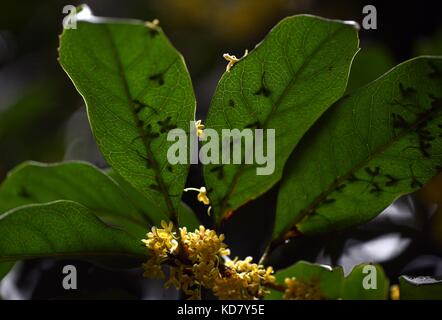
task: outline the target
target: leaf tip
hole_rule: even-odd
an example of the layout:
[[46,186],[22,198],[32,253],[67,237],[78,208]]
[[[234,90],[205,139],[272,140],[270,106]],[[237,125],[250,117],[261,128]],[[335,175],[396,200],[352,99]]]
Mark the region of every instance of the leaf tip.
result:
[[356,21],[350,20],[346,20],[342,22],[346,25],[347,25],[351,26],[357,30],[358,31],[360,30],[360,26]]

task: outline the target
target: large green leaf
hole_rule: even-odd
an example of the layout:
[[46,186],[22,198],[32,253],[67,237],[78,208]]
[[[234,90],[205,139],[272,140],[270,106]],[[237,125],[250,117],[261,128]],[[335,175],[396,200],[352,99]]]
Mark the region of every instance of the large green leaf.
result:
[[141,259],[145,256],[145,250],[141,245],[140,240],[121,230],[108,226],[95,216],[92,211],[77,203],[70,201],[58,201],[45,204],[28,205],[14,209],[0,216],[0,262],[7,261],[13,261],[30,258],[47,257],[101,257],[118,256]]
[[91,15],[89,8],[83,7],[78,15],[77,29],[64,30],[60,40],[60,62],[85,100],[92,129],[100,149],[111,167],[160,208],[166,207],[170,217],[175,216],[188,172],[188,165],[169,165],[167,158],[167,149],[173,142],[167,142],[167,132],[173,128],[180,128],[189,133],[189,121],[194,121],[195,99],[190,78],[182,57],[169,42],[160,28],[151,23],[147,24],[140,21],[99,18]]
[[230,72],[226,72],[220,80],[211,104],[207,120],[206,127],[216,129],[220,134],[222,129],[236,129],[252,128],[275,129],[275,172],[270,175],[256,175],[256,165],[214,164],[205,166],[204,174],[216,216],[221,219],[243,204],[265,192],[280,179],[283,167],[289,155],[302,136],[322,113],[344,94],[350,65],[358,47],[357,31],[354,24],[331,20],[305,15],[300,15],[283,19],[253,51],[234,65]]
[[147,214],[140,212],[124,194],[123,190],[108,176],[97,168],[85,162],[70,162],[55,164],[45,164],[33,162],[27,162],[20,165],[8,174],[7,179],[0,185],[0,214],[20,206],[30,204],[42,203],[60,200],[69,200],[77,202],[94,211],[104,221],[122,227],[133,234],[142,237],[146,232],[149,222],[146,218]]
[[345,228],[370,220],[401,195],[417,190],[429,179],[441,172],[442,164],[442,59],[435,57],[421,57],[403,63],[375,81],[341,100],[322,116],[295,150],[286,167],[278,198],[276,221],[274,231],[276,237],[295,235],[299,233],[315,233]]
[[[284,285],[284,278],[294,278],[320,291],[323,299],[380,300],[384,300],[388,298],[388,294],[389,282],[381,266],[368,264],[361,264],[354,267],[350,274],[344,277],[344,273],[341,267],[332,268],[327,266],[300,261],[288,268],[279,271],[275,273],[276,281],[279,285]],[[271,290],[266,299],[283,299],[283,292],[276,290]]]
[[400,292],[400,300],[442,300],[442,280],[429,277],[414,277],[402,276],[399,278]]

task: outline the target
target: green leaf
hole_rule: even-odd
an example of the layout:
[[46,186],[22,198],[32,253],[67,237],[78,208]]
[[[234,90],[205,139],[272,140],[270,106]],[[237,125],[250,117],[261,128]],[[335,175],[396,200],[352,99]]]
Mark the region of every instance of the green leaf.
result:
[[347,87],[347,92],[350,93],[369,83],[385,73],[395,65],[394,58],[387,48],[379,45],[371,45],[361,49],[355,57],[351,67],[350,75]]
[[442,280],[429,277],[414,277],[402,276],[399,278],[400,292],[400,300],[442,300]]
[[0,262],[42,257],[100,257],[119,256],[140,259],[144,259],[146,252],[139,239],[121,230],[108,226],[95,216],[91,210],[77,203],[70,201],[58,201],[45,204],[33,204],[14,209],[0,216]]
[[[111,169],[108,173],[120,186],[123,191],[135,206],[148,217],[152,225],[159,226],[162,219],[163,220],[167,220],[168,218],[166,210],[158,211],[152,211],[152,208],[156,208],[156,205],[148,198],[147,198],[139,192],[131,185],[119,175]],[[180,226],[186,226],[188,230],[192,230],[198,228],[200,224],[199,220],[198,220],[194,211],[183,202],[181,202],[178,208],[178,214]],[[157,201],[161,201],[158,198]]]
[[[343,280],[341,298],[345,300],[384,300],[388,299],[389,291],[389,281],[384,272],[383,268],[379,265],[372,265],[362,264],[353,268],[350,274]],[[364,289],[364,283],[366,286]]]
[[[277,284],[284,285],[285,278],[295,278],[296,280],[315,287],[320,290],[323,299],[335,300],[337,299],[384,300],[388,298],[389,282],[381,266],[368,264],[362,264],[354,267],[350,274],[346,278],[341,267],[330,268],[332,267],[300,261],[290,267],[279,271],[275,275]],[[283,294],[281,291],[271,290],[270,294],[265,298],[273,300],[283,298]],[[368,285],[367,289],[364,288],[364,280],[366,286]]]
[[256,165],[214,164],[205,166],[204,172],[205,179],[210,191],[209,196],[213,203],[214,213],[217,218],[227,217],[231,212],[248,201],[257,197],[266,191],[280,179],[284,164],[295,146],[308,129],[326,109],[344,94],[351,62],[358,48],[357,31],[354,24],[331,20],[305,15],[301,15],[283,19],[253,51],[234,65],[230,72],[226,72],[220,80],[211,104],[205,127],[214,129],[221,133],[222,129],[236,129],[252,128],[275,129],[275,172],[270,175],[256,175]]
[[93,165],[83,162],[69,162],[54,164],[45,164],[33,162],[27,162],[20,165],[8,174],[7,179],[0,185],[0,214],[23,205],[49,202],[59,200],[69,200],[77,202],[92,210],[104,221],[121,227],[139,237],[144,236],[149,225],[145,215],[138,210],[124,194],[123,190],[108,176]]
[[278,198],[274,237],[281,238],[300,233],[309,234],[341,229],[369,221],[400,196],[417,190],[427,181],[442,171],[442,141],[439,137],[442,133],[442,59],[435,57],[422,57],[408,61],[396,67],[382,77],[342,99],[329,110],[323,116],[308,133],[292,155],[286,167]]
[[[275,273],[277,283],[284,284],[284,278],[295,278],[305,283],[317,283],[322,294],[327,299],[336,299],[340,298],[341,292],[341,287],[344,276],[343,268],[339,267],[333,268],[327,266],[300,261],[292,266]],[[265,299],[277,300],[283,298],[283,293],[272,289],[270,293]]]
[[109,165],[159,208],[166,208],[170,217],[176,216],[176,211],[179,204],[189,167],[188,165],[169,165],[167,158],[167,149],[173,142],[167,141],[167,132],[173,128],[180,128],[189,133],[189,121],[194,121],[195,99],[190,78],[182,57],[173,47],[159,27],[139,21],[99,18],[91,15],[89,8],[83,7],[77,18],[77,29],[64,30],[60,40],[60,62],[85,100],[92,129],[99,147]]

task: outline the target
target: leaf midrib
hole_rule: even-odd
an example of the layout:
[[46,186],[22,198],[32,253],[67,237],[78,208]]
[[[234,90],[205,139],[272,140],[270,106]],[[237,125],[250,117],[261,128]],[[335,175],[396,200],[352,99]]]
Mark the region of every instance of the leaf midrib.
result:
[[[327,42],[332,38],[339,32],[343,30],[348,26],[345,25],[341,25],[337,28],[331,33],[323,40],[320,43],[315,49],[308,57],[307,62],[302,64],[300,68],[295,72],[291,79],[289,83],[273,105],[272,109],[264,122],[262,126],[263,129],[267,127],[272,117],[286,97],[291,89],[296,83],[299,77],[302,72],[310,63],[312,59],[319,51],[324,45]],[[228,189],[228,192],[224,196],[221,201],[220,210],[221,216],[221,220],[223,220],[230,215],[225,212],[227,208],[227,203],[234,191],[242,174],[244,173],[245,166],[242,164],[236,172]]]
[[300,223],[310,215],[317,207],[324,200],[332,193],[336,191],[339,186],[350,178],[355,173],[363,168],[366,164],[371,162],[375,157],[381,154],[388,149],[394,144],[415,130],[422,123],[429,120],[434,115],[441,112],[441,108],[432,109],[427,110],[422,118],[418,119],[410,126],[406,130],[395,136],[388,142],[378,148],[373,152],[367,158],[360,161],[355,165],[344,175],[337,179],[327,187],[325,191],[311,201],[308,207],[300,211],[301,212],[280,235],[284,238],[284,234],[292,227]]
[[[118,74],[124,88],[124,93],[128,101],[128,105],[131,113],[133,117],[134,123],[140,136],[146,151],[146,154],[149,160],[153,170],[155,174],[155,179],[159,186],[159,188],[165,200],[169,215],[171,219],[176,220],[176,213],[174,207],[170,198],[167,190],[166,185],[161,175],[161,171],[150,147],[149,143],[146,142],[146,136],[141,127],[137,125],[138,119],[135,110],[133,99],[130,92],[129,85],[126,78],[124,68],[122,62],[108,26],[103,24],[104,29],[109,41],[110,46],[118,68]],[[173,221],[176,223],[178,221]]]

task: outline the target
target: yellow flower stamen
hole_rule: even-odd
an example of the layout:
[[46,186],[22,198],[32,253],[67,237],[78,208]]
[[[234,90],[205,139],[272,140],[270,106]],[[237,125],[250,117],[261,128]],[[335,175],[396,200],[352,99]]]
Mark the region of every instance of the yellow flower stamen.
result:
[[146,21],[145,24],[147,27],[152,28],[154,29],[158,27],[160,22],[159,19],[155,19],[152,21]]
[[210,201],[208,197],[207,196],[206,189],[205,187],[201,187],[199,194],[197,196],[198,201],[199,201],[205,204],[205,205],[209,205],[210,203]]
[[228,61],[228,63],[226,67],[226,72],[230,72],[231,69],[234,65],[235,64],[240,61],[240,60],[248,55],[248,50],[246,49],[244,54],[243,57],[239,58],[238,59],[235,55],[231,55],[227,53],[223,54],[224,59]]
[[[198,201],[203,203],[205,205],[210,205],[210,201],[210,200],[207,195],[207,191],[205,187],[204,186],[200,188],[185,188],[184,190],[185,192],[190,191],[194,191],[198,192],[197,199]],[[207,213],[210,217],[212,207],[210,206],[209,207]]]
[[210,199],[208,198],[206,189],[204,186],[200,188],[185,188],[184,190],[185,192],[190,191],[195,191],[199,192],[197,196],[197,200],[200,202],[204,203],[205,205],[209,205],[210,203]]
[[195,122],[195,126],[196,132],[198,137],[202,138],[204,135],[204,131],[203,131],[205,126],[203,125],[201,120],[199,120]]

